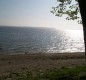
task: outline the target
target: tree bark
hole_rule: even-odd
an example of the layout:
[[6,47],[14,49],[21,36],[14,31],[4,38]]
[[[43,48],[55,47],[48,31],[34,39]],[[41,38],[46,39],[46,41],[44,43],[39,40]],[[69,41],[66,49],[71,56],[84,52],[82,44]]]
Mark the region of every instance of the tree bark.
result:
[[85,60],[86,58],[86,0],[78,0],[79,5],[80,9],[81,16],[82,20],[83,28],[84,38],[85,50]]

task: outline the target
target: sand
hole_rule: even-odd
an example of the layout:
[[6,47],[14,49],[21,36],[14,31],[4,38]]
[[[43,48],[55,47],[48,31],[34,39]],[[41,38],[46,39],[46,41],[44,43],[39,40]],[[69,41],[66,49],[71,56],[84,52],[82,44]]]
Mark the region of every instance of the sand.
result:
[[83,53],[31,53],[33,54],[29,53],[31,54],[22,54],[8,55],[0,55],[0,75],[7,72],[14,70],[18,70],[22,68],[28,68],[29,70],[33,70],[33,71],[37,69],[43,70],[50,69],[56,69],[64,67],[74,67],[78,66],[85,65],[85,54]]

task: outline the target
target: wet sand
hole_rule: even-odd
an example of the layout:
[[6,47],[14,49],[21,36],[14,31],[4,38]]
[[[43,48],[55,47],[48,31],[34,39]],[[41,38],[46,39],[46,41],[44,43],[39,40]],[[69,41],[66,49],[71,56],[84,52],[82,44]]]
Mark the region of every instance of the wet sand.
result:
[[29,70],[33,70],[33,71],[38,69],[42,70],[51,69],[56,69],[64,67],[74,67],[78,66],[85,65],[85,54],[83,53],[31,53],[33,54],[29,53],[31,54],[22,54],[8,55],[0,55],[0,75],[4,73],[6,73],[13,70],[18,70],[22,68],[25,69],[23,68],[28,68]]

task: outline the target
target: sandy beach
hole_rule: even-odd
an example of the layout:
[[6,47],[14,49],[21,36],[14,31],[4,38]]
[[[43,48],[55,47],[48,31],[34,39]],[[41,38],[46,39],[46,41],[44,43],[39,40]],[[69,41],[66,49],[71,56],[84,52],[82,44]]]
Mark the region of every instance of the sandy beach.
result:
[[18,70],[22,68],[28,68],[29,70],[33,70],[33,71],[37,69],[43,70],[48,69],[52,69],[64,67],[73,67],[83,65],[85,65],[85,54],[83,53],[31,53],[33,54],[29,53],[31,54],[22,54],[8,55],[0,55],[0,75],[4,73],[6,73],[13,70]]

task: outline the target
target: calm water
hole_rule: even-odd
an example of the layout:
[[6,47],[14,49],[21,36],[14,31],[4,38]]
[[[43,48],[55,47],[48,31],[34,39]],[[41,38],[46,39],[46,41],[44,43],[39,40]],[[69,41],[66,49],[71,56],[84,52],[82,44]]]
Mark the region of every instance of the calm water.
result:
[[54,52],[52,53],[61,52],[84,52],[84,48],[83,33],[81,30],[60,30],[45,28],[24,28],[12,27],[14,28],[10,27],[0,27],[0,53],[4,53],[8,54],[11,53],[11,54],[15,53],[34,52],[50,52],[48,53]]

